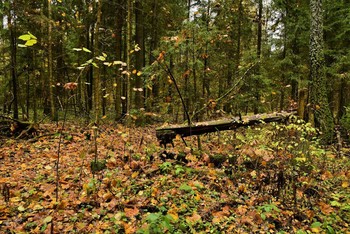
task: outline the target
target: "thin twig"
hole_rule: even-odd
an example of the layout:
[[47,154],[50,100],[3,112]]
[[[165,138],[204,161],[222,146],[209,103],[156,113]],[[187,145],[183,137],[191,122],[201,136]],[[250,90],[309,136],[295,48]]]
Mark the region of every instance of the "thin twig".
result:
[[[255,67],[258,64],[256,63],[252,65],[251,65],[237,81],[233,86],[220,97],[214,100],[215,102],[219,102],[220,101],[229,95],[239,84],[245,77],[251,69]],[[204,106],[193,114],[192,117],[193,118],[207,108],[207,106]]]

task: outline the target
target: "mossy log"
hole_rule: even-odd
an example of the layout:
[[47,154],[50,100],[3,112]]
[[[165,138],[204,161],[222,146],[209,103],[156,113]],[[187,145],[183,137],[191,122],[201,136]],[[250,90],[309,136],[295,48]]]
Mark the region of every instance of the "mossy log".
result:
[[245,127],[255,125],[261,123],[279,122],[283,122],[287,120],[291,116],[296,114],[296,112],[278,112],[280,113],[265,114],[261,114],[249,116],[245,116],[228,119],[224,119],[204,122],[200,122],[190,125],[192,126],[184,125],[173,125],[162,127],[156,129],[156,136],[161,145],[165,146],[166,148],[166,144],[172,144],[174,138],[178,135],[185,137],[195,135],[199,135],[214,132],[226,130],[233,130],[241,127]]

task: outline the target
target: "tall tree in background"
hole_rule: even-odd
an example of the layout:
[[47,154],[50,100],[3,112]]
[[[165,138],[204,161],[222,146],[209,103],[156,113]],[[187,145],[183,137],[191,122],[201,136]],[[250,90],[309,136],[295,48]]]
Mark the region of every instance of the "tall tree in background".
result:
[[259,83],[261,83],[261,75],[261,64],[262,44],[262,37],[263,17],[262,19],[263,11],[263,2],[262,0],[258,0],[258,4],[257,21],[257,46],[256,55],[259,63],[256,68],[256,73],[257,77],[255,79],[256,84],[255,85],[255,93],[254,95],[256,100],[256,104],[254,106],[254,112],[256,115],[259,111],[260,101],[261,92]]
[[[120,16],[121,17],[116,17],[115,29],[115,33],[111,36],[115,38],[116,58],[116,60],[121,61],[122,61],[123,55],[123,28],[125,24],[124,22],[125,12],[124,7],[125,9],[126,2],[125,0],[121,0],[116,6],[116,15]],[[115,106],[115,120],[119,120],[122,116],[122,93],[123,83],[121,71],[118,70],[116,73],[114,86],[115,90],[114,98]]]
[[[286,108],[288,99],[297,100],[299,90],[308,87],[307,76],[315,73],[315,69],[310,72],[309,56],[310,18],[309,0],[202,0],[178,0],[174,1],[156,0],[131,0],[109,1],[102,0],[44,1],[2,0],[0,10],[3,14],[0,45],[2,51],[0,77],[0,102],[7,113],[18,115],[41,118],[42,110],[38,107],[44,107],[44,114],[62,111],[57,104],[66,102],[69,95],[58,85],[76,79],[79,84],[76,97],[70,99],[68,107],[78,116],[83,113],[94,115],[102,108],[103,114],[116,120],[133,109],[141,109],[145,103],[147,112],[156,112],[170,121],[179,121],[183,111],[173,85],[162,65],[154,61],[161,53],[176,79],[190,112],[204,118],[214,117],[223,108],[228,113],[273,111]],[[349,2],[345,0],[336,1],[324,0],[325,14],[325,68],[323,74],[335,81],[328,93],[331,98],[332,114],[339,120],[349,101],[349,31]],[[30,48],[19,48],[15,40],[29,31],[38,37],[38,44]],[[88,61],[95,61],[102,51],[106,53],[106,61],[98,62],[100,71],[90,63],[83,65]],[[260,69],[245,71],[260,59]],[[316,113],[321,105],[309,96]],[[120,60],[123,66],[103,65]],[[216,102],[209,111],[209,101]],[[103,86],[99,88],[99,75]],[[97,25],[98,14],[102,19]],[[136,51],[136,43],[141,50]],[[321,85],[316,81],[311,85]],[[98,4],[102,5],[99,13]]]
[[53,71],[53,51],[52,47],[53,43],[52,36],[52,23],[53,25],[52,16],[52,5],[51,0],[49,0],[48,3],[48,70],[49,88],[50,108],[51,119],[53,120],[57,120],[58,118],[56,107],[55,97],[54,90],[56,84],[54,80]]
[[131,0],[127,0],[127,25],[126,46],[126,55],[127,71],[125,75],[126,83],[126,91],[125,89],[126,95],[126,114],[130,114],[130,113],[132,106],[132,100],[131,86],[132,88],[131,81],[131,55],[132,35],[132,29],[133,25],[132,24],[133,20],[132,16],[133,6],[133,1]]
[[345,111],[345,107],[349,105],[350,91],[350,81],[348,73],[350,66],[350,53],[349,49],[350,43],[350,1],[344,0],[335,1],[325,0],[324,3],[325,15],[324,19],[325,31],[325,61],[327,69],[326,76],[332,80],[331,93],[331,108],[335,123],[338,123]]
[[143,90],[143,80],[141,75],[141,71],[145,65],[145,61],[144,30],[144,23],[143,2],[145,1],[137,0],[136,0],[135,5],[135,42],[138,47],[137,51],[135,53],[135,71],[136,71],[134,75],[135,83],[135,89],[133,89],[135,93],[135,97],[134,101],[136,110],[137,109],[141,109],[144,105]]
[[323,29],[323,13],[322,0],[311,0],[310,3],[311,18],[310,37],[310,83],[311,81],[310,90],[310,103],[311,109],[309,113],[309,121],[319,128],[323,133],[323,138],[326,142],[330,142],[333,137],[333,120],[329,106],[327,95],[328,93],[325,73],[324,52]]
[[12,1],[8,0],[8,4],[12,7],[9,7],[8,20],[8,25],[10,32],[10,36],[11,64],[10,62],[11,70],[12,89],[13,99],[13,118],[18,119],[19,115],[18,110],[18,87],[17,66],[17,58],[16,27],[16,0]]
[[[95,72],[93,73],[95,74],[94,79],[93,85],[94,89],[94,105],[95,119],[95,123],[98,124],[99,122],[100,117],[101,113],[101,100],[100,102],[101,96],[101,87],[100,68],[98,67],[94,67]],[[101,21],[102,13],[101,8],[102,10],[102,0],[98,0],[94,3],[96,4],[95,6],[97,9],[96,21],[94,29],[94,46],[93,55],[98,57],[99,53],[99,33]]]

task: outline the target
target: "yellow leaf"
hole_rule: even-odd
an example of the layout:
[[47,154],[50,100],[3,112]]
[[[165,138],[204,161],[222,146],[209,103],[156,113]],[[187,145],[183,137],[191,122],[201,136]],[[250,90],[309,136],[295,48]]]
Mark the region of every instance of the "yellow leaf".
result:
[[25,208],[22,206],[20,206],[16,209],[19,209],[17,210],[21,212],[25,211]]
[[45,223],[50,223],[52,220],[52,216],[48,216],[42,221]]
[[168,209],[168,214],[175,220],[173,221],[177,221],[179,218],[179,217],[177,213],[174,209],[170,209],[169,211]]
[[318,227],[311,228],[311,231],[315,233],[320,233],[321,232],[321,228],[319,227]]
[[35,205],[35,207],[34,205],[33,210],[38,211],[36,210],[41,210],[44,208],[39,204]]
[[138,73],[137,71],[137,76],[141,76],[142,74],[142,72],[140,70]]
[[195,197],[196,202],[197,201],[200,201],[201,199],[201,197],[199,193],[197,193]]
[[349,187],[349,182],[347,181],[343,181],[342,183],[342,187],[345,188]]
[[132,72],[132,74],[136,74],[137,72],[137,70],[135,68]]
[[139,172],[135,171],[137,172],[133,172],[131,176],[134,180],[139,174]]
[[18,202],[23,200],[19,197],[11,197],[10,200],[12,203],[15,203]]

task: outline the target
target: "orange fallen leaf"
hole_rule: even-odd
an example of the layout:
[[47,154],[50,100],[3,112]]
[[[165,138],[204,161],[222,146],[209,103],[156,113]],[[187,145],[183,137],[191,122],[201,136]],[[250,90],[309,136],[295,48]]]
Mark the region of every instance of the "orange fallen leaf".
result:
[[326,215],[332,214],[331,213],[335,210],[331,207],[332,206],[323,202],[319,202],[318,204],[320,207],[322,213]]
[[186,221],[190,224],[194,224],[201,220],[201,216],[197,213],[196,212],[194,213],[192,214],[194,215],[186,217]]
[[125,216],[129,218],[133,217],[139,214],[139,209],[135,207],[133,208],[124,208]]

